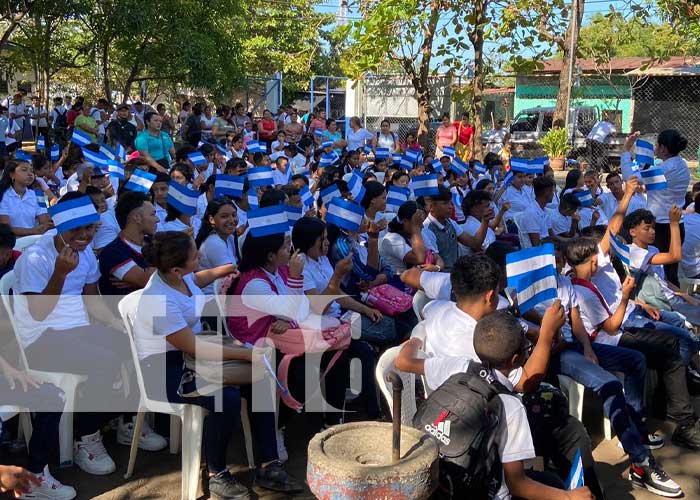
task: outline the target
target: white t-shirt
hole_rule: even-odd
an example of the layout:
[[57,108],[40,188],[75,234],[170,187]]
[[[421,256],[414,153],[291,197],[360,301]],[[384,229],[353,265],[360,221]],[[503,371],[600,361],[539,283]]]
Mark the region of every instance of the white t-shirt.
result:
[[366,142],[373,140],[373,135],[366,129],[361,127],[355,132],[352,128],[348,128],[346,134],[347,148],[346,146],[347,151],[353,151],[365,146]]
[[412,251],[411,245],[407,243],[404,237],[398,233],[388,232],[382,240],[379,249],[380,255],[385,263],[390,267],[393,273],[399,274],[407,269],[403,259],[406,255]]
[[[329,260],[326,256],[320,256],[317,261],[305,255],[305,262],[303,275],[304,281],[303,288],[304,292],[313,289],[320,293],[324,291],[328,285],[333,274],[334,270]],[[336,301],[332,301],[325,313],[327,316],[340,317],[341,313],[341,307]],[[317,297],[313,300],[319,300]]]
[[35,321],[28,311],[27,297],[21,294],[42,292],[48,283],[55,269],[55,261],[58,254],[54,242],[55,231],[43,235],[34,245],[27,248],[22,254],[15,265],[17,283],[15,289],[15,317],[22,346],[26,348],[38,339],[46,329],[65,330],[89,325],[89,319],[82,296],[84,287],[91,284],[96,284],[100,276],[98,264],[93,252],[90,248],[80,252],[77,267],[67,275],[58,301],[52,312],[42,321]]
[[675,295],[673,291],[668,287],[664,269],[662,265],[653,265],[649,262],[656,254],[660,253],[659,249],[651,244],[646,250],[633,243],[630,246],[630,268],[641,270],[655,277],[658,281],[665,295],[666,299],[672,299]]
[[515,215],[525,211],[531,205],[531,200],[527,192],[524,188],[519,190],[510,184],[499,200],[499,206],[506,202],[511,202],[511,208],[506,213],[504,217],[507,219],[512,219]]
[[[481,221],[472,216],[469,216],[462,225],[464,232],[474,237],[481,226]],[[487,229],[486,235],[482,244],[482,249],[485,250],[493,243],[497,240],[494,232],[489,226]]]
[[[611,192],[604,192],[599,197],[603,204],[597,208],[598,210],[603,212],[607,219],[611,219],[617,210],[619,202]],[[629,214],[638,209],[646,209],[646,199],[641,194],[635,193],[631,199],[627,209],[626,214]]]
[[598,296],[594,292],[583,286],[579,285],[574,285],[574,289],[576,293],[579,305],[580,316],[586,332],[590,335],[597,331],[598,332],[594,342],[609,345],[618,345],[622,331],[619,331],[612,336],[598,326],[605,322],[615,311],[608,305],[607,309]]
[[593,127],[589,134],[588,133],[587,139],[594,140],[598,142],[603,143],[607,137],[611,134],[616,132],[616,128],[610,122],[604,121],[598,121]]
[[384,134],[380,132],[377,138],[377,148],[386,148],[393,152],[396,148],[396,143],[394,134],[390,132],[389,134]]
[[449,301],[451,298],[451,286],[450,273],[442,272],[423,271],[420,276],[420,284],[427,297],[431,299],[438,300]]
[[36,221],[37,217],[47,213],[46,209],[39,206],[36,196],[33,190],[27,189],[22,197],[15,191],[13,187],[9,187],[5,192],[0,203],[0,214],[9,217],[10,227],[25,228],[29,229],[36,226]]
[[569,232],[571,228],[572,220],[571,216],[566,216],[562,215],[558,209],[548,210],[548,215],[551,227],[554,233],[558,235]]
[[[232,234],[225,240],[220,237],[216,232],[212,232],[201,245],[199,250],[200,254],[199,265],[199,270],[212,269],[224,265],[237,263],[237,252],[235,238]],[[202,289],[204,295],[211,295],[215,294],[213,282]]]
[[[578,225],[580,230],[587,227],[591,225],[594,209],[593,207],[582,207],[578,209],[578,213],[580,220]],[[605,214],[602,210],[598,209],[599,217],[595,224],[596,225],[607,225],[609,221],[608,220]]]
[[166,341],[166,337],[176,332],[188,327],[196,334],[201,332],[200,318],[205,302],[205,298],[202,292],[195,283],[193,274],[189,274],[183,277],[191,295],[184,294],[164,282],[157,271],[151,277],[143,291],[134,320],[134,339],[139,359],[142,360],[152,355],[160,354],[177,349]]
[[550,224],[548,213],[541,208],[539,204],[535,202],[528,207],[521,215],[518,223],[520,231],[527,234],[532,233],[538,233],[541,239],[548,237]]
[[[430,214],[428,215],[423,224],[422,236],[424,242],[425,248],[430,250],[437,254],[439,254],[437,243],[437,239],[434,232],[429,227],[431,222],[435,224],[439,229],[443,229],[445,226]],[[451,219],[447,219],[445,223],[452,225],[455,232],[455,237],[458,238],[464,232],[464,228]]]
[[682,258],[681,267],[686,277],[695,277],[700,275],[700,213],[684,214],[685,234],[685,239],[682,248]]
[[100,225],[96,232],[92,243],[92,247],[98,250],[103,248],[113,241],[117,236],[121,229],[120,229],[113,210],[108,210],[100,214]]

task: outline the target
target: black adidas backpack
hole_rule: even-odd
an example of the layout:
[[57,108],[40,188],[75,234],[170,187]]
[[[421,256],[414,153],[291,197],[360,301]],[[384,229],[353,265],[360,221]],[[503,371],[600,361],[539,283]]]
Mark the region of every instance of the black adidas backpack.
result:
[[414,427],[428,433],[438,442],[440,457],[440,486],[438,496],[449,498],[492,499],[501,487],[502,469],[496,438],[496,431],[503,412],[503,406],[498,394],[513,394],[497,380],[481,364],[471,361],[467,372],[453,375],[428,397],[419,408],[413,419]]

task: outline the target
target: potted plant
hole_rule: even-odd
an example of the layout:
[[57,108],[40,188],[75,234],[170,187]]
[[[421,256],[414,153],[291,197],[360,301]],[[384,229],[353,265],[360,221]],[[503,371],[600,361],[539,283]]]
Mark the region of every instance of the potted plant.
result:
[[550,160],[550,165],[553,170],[563,170],[564,168],[566,154],[571,150],[568,134],[566,128],[551,129],[543,138],[538,141],[549,158]]

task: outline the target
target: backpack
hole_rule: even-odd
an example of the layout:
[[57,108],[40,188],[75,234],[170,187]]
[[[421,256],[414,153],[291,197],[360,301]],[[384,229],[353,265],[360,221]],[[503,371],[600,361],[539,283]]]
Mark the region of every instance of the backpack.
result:
[[431,394],[419,408],[413,419],[413,426],[428,433],[438,442],[440,458],[440,490],[446,498],[493,498],[500,489],[503,475],[496,439],[496,430],[503,413],[503,406],[498,394],[514,394],[493,377],[488,369],[476,362],[470,361],[467,372],[453,375]]
[[56,128],[67,128],[68,125],[66,115],[67,115],[67,111],[63,112],[65,113],[60,113],[60,112],[55,106],[54,110],[56,114],[56,118],[54,122],[55,129]]

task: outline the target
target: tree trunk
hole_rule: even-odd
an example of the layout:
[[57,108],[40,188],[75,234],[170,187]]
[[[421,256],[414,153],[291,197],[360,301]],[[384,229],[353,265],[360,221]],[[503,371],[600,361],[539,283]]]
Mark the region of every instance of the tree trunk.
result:
[[482,140],[481,140],[483,128],[482,123],[483,102],[484,68],[483,52],[484,44],[484,34],[482,26],[486,23],[486,12],[489,0],[475,2],[475,28],[469,35],[474,51],[474,76],[471,83],[472,91],[472,102],[471,111],[474,130],[471,146],[472,154],[475,159],[483,160]]
[[[570,92],[569,70],[568,70],[572,57],[575,59],[577,55],[579,33],[582,22],[585,4],[585,0],[572,0],[577,7],[576,15],[571,18],[563,46],[561,47],[563,55],[562,62],[562,68],[559,79],[559,87],[553,121],[561,120],[564,123],[568,112],[567,108],[567,96]],[[573,37],[574,52],[571,51],[572,37]]]
[[417,140],[425,152],[430,146],[430,116],[432,111],[432,107],[430,103],[431,94],[430,89],[426,86],[416,91],[416,99],[418,102],[418,123]]
[[110,104],[112,101],[112,94],[109,76],[109,41],[105,40],[101,48],[101,57],[103,84],[103,88],[104,96]]

